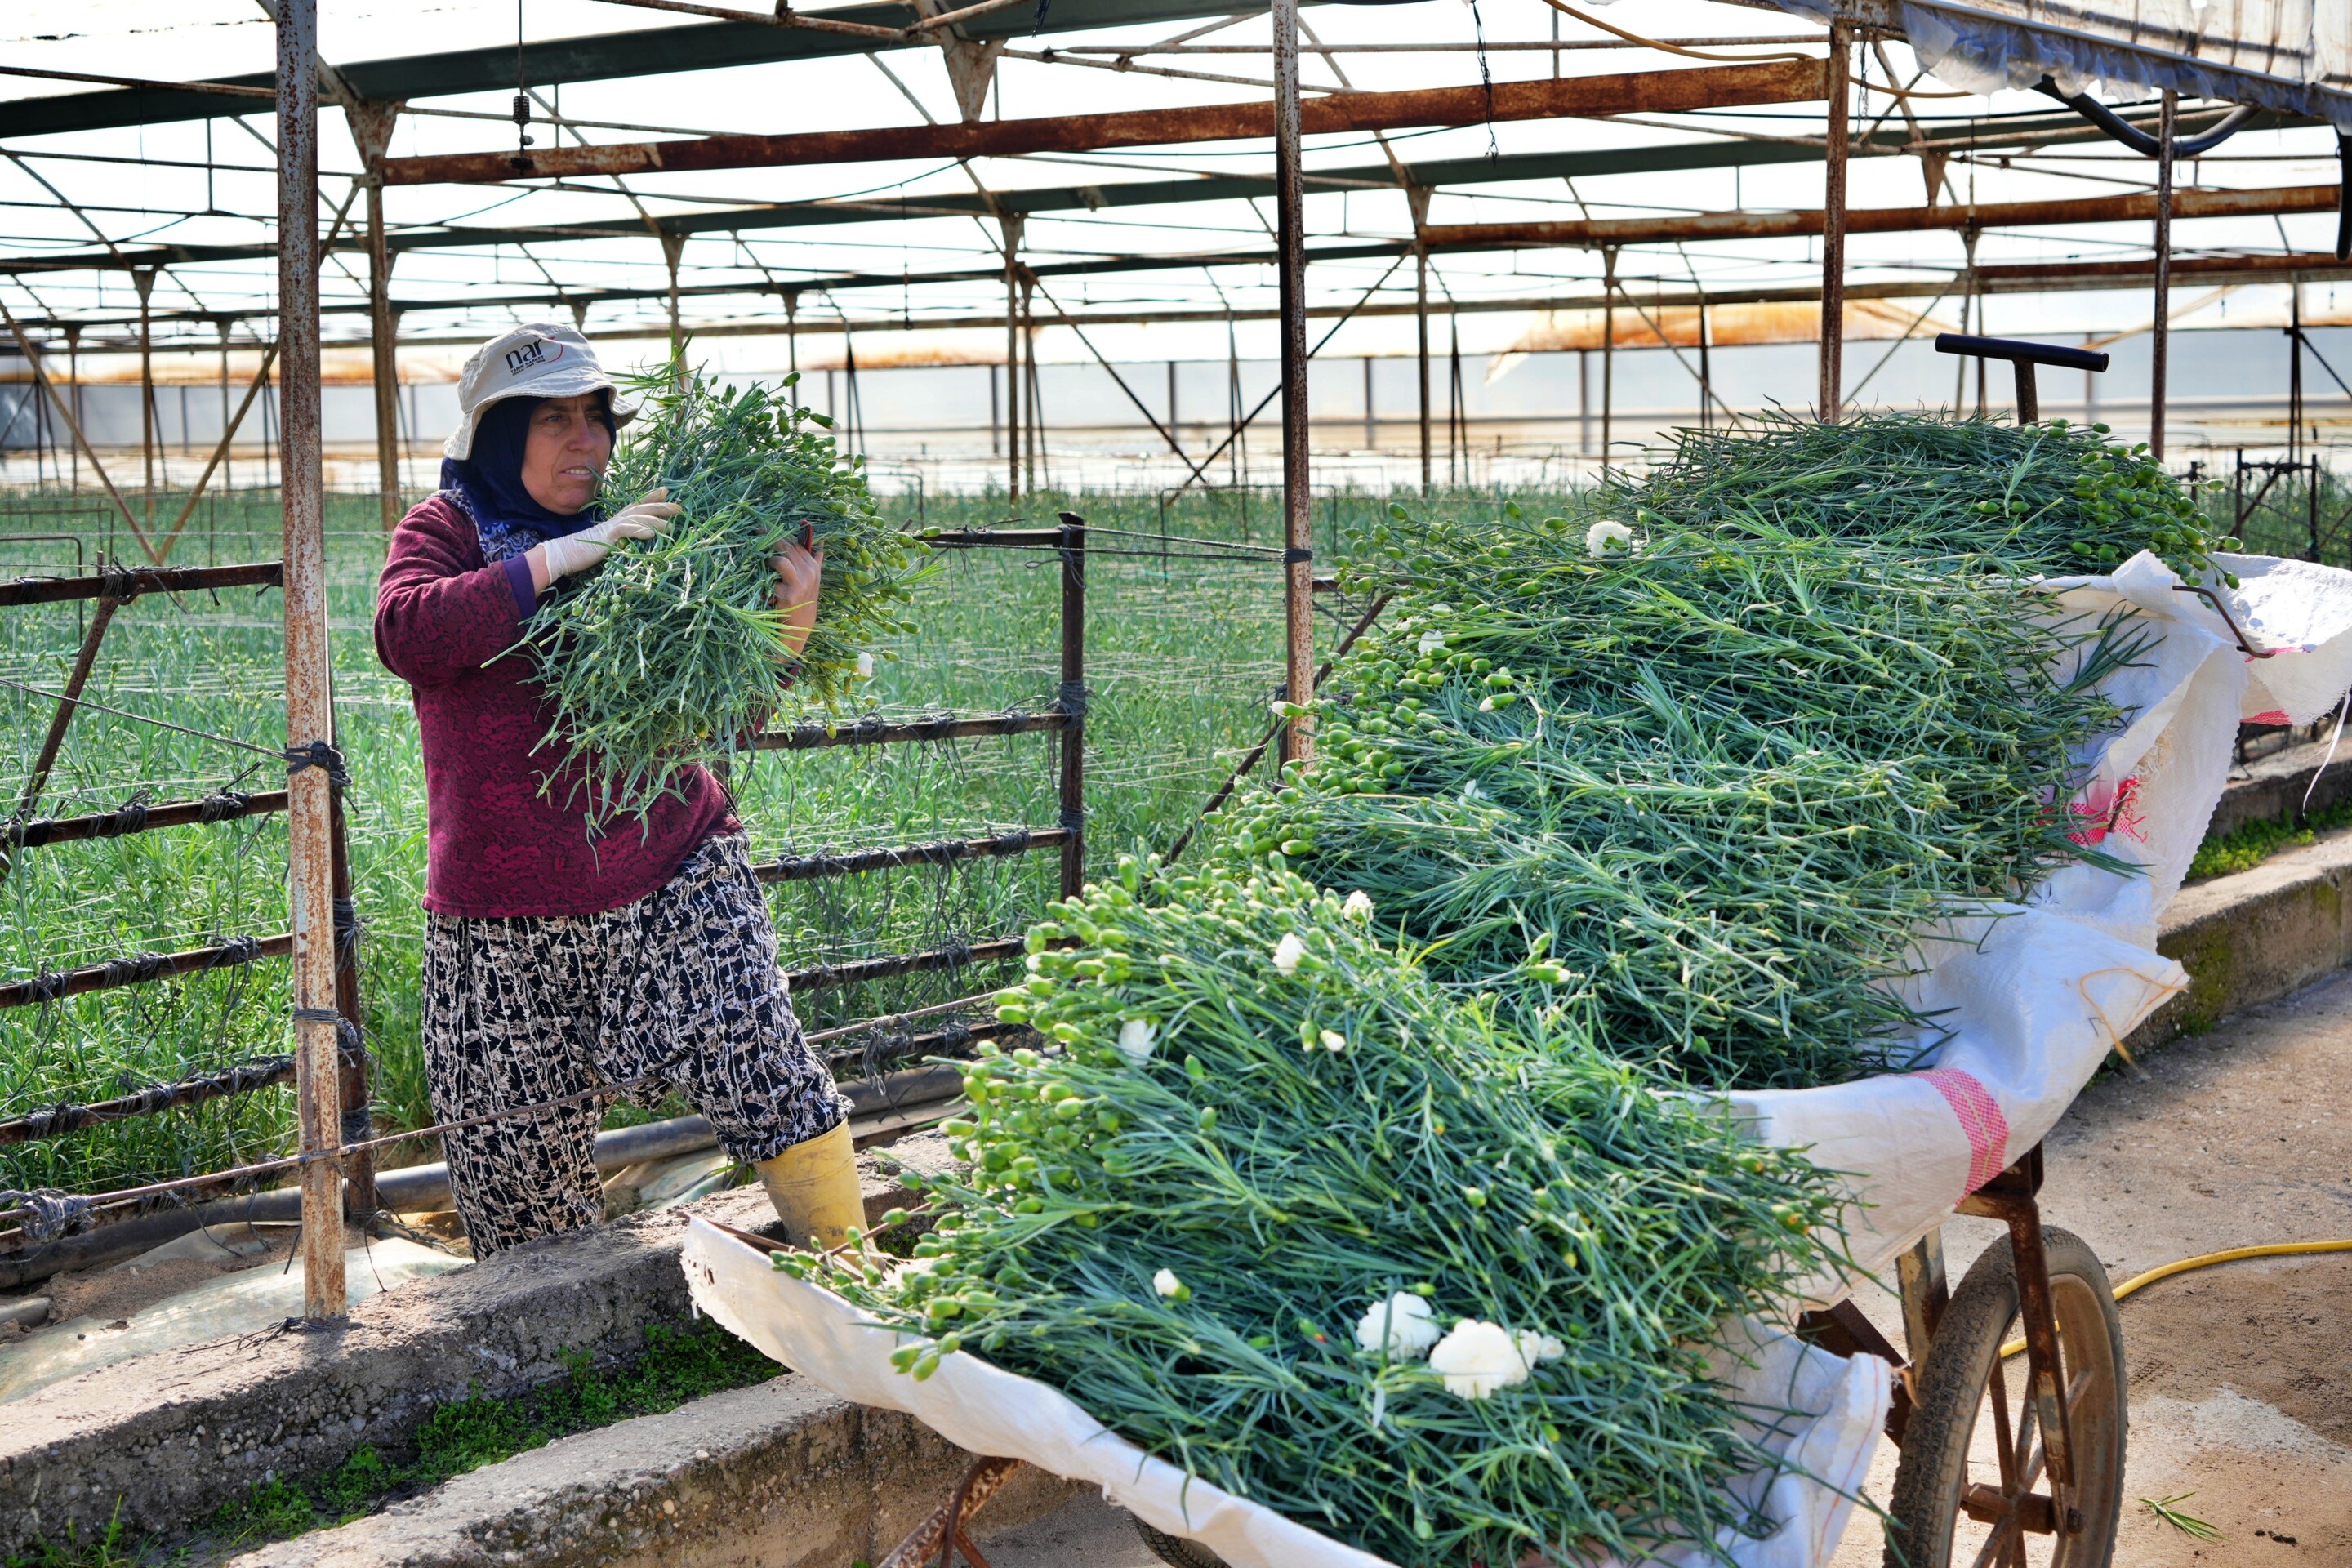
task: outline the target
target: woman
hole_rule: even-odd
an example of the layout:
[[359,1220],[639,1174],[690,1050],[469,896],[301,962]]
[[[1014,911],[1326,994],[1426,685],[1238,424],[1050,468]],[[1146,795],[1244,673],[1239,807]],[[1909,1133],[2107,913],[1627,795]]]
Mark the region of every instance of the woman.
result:
[[[421,1031],[435,1114],[446,1122],[578,1096],[598,1085],[655,1079],[633,1096],[648,1100],[675,1087],[711,1121],[727,1152],[754,1166],[795,1243],[835,1246],[863,1215],[844,1100],[802,1037],[777,960],[776,939],[727,794],[706,770],[692,768],[644,823],[591,839],[592,802],[569,770],[548,781],[547,710],[530,657],[513,651],[539,597],[558,581],[597,565],[617,542],[657,536],[677,510],[660,490],[605,519],[593,505],[625,408],[579,332],[537,324],[498,337],[469,358],[459,382],[461,424],[445,446],[441,490],[409,511],[394,535],[379,588],[374,636],[382,662],[412,686],[426,773],[428,850]],[[453,1189],[478,1257],[602,1218],[593,1150],[601,1106],[591,1101],[507,1118],[444,1135]],[[822,555],[788,542],[773,561],[788,645],[797,654],[814,621]]]

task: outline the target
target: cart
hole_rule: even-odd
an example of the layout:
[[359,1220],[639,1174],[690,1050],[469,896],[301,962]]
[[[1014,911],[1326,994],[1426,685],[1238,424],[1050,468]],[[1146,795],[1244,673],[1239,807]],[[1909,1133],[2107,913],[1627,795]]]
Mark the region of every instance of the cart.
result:
[[[2182,581],[2147,556],[2098,576],[2052,581],[2069,614],[2139,610],[2165,628],[2162,645],[2119,679],[2118,705],[2134,716],[2104,752],[2076,812],[2139,840],[2144,879],[2061,872],[2038,901],[1935,936],[1933,1010],[1958,1017],[1933,1069],[1815,1089],[1727,1094],[1761,1142],[1814,1150],[1822,1164],[1858,1175],[1859,1268],[1893,1271],[1900,1289],[1904,1350],[1890,1342],[1835,1282],[1759,1363],[1759,1377],[1784,1378],[1792,1354],[1837,1370],[1843,1386],[1813,1385],[1828,1464],[1799,1472],[1840,1508],[1802,1507],[1806,1529],[1774,1537],[1769,1561],[1816,1568],[1835,1548],[1881,1426],[1899,1448],[1885,1563],[1904,1568],[2110,1568],[2121,1520],[2126,1438],[2126,1377],[2119,1319],[2105,1270],[2084,1240],[2042,1223],[2042,1139],[2111,1049],[2188,977],[2153,950],[2158,914],[2178,887],[2223,784],[2240,721],[2306,722],[2335,707],[2352,680],[2352,574],[2300,563],[2228,557],[2242,581],[2224,593]],[[802,1300],[789,1313],[799,1366],[824,1364],[843,1396],[914,1414],[974,1454],[1027,1453],[1055,1473],[1093,1478],[1129,1506],[1150,1549],[1175,1568],[1216,1568],[1223,1561],[1370,1564],[1375,1560],[1190,1478],[1117,1439],[1056,1393],[958,1354],[923,1392],[881,1373],[848,1315]],[[986,1562],[969,1542],[968,1521],[1024,1461],[984,1457],[878,1568]],[[2011,362],[2022,419],[2035,417],[2034,365],[2104,371],[2106,356],[2055,345],[1945,334],[1938,350]],[[688,1237],[688,1270],[697,1301],[728,1322],[726,1271],[740,1269],[737,1291],[781,1289],[751,1258],[703,1250]],[[1946,1274],[1940,1226],[1953,1213],[1998,1221],[2005,1229],[1953,1289]],[[1181,1484],[1193,1504],[1143,1518]],[[1107,1448],[1125,1468],[1114,1481],[1098,1457]],[[1018,1421],[993,1405],[1026,1399]],[[728,1325],[768,1348],[756,1325]]]
[[[1958,1206],[1958,1213],[2003,1222],[2009,1234],[1987,1247],[1955,1290],[1948,1289],[1939,1232],[1930,1232],[1897,1265],[1908,1356],[1897,1351],[1852,1301],[1806,1315],[1800,1332],[1835,1354],[1880,1356],[1897,1374],[1886,1433],[1900,1449],[1886,1560],[1889,1568],[2098,1568],[2111,1563],[2122,1510],[2126,1427],[2122,1331],[2109,1280],[2093,1248],[2072,1233],[2042,1224],[2038,1203],[2043,1163],[2039,1144]],[[877,1568],[923,1568],[957,1561],[989,1568],[965,1531],[970,1520],[1022,1466],[1018,1458],[976,1459],[953,1492]],[[1223,1568],[1213,1552],[1136,1520],[1138,1534],[1171,1568]],[[2021,1320],[2023,1367],[2004,1353]]]

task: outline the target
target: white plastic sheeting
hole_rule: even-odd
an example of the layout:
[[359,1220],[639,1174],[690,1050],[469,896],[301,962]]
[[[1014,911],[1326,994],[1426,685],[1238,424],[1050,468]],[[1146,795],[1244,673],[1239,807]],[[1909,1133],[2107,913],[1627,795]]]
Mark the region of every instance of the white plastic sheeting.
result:
[[1826,22],[1836,13],[1898,28],[1937,79],[1978,93],[2030,87],[2047,73],[2069,94],[2102,83],[2112,89],[2174,89],[2186,97],[2212,99],[2320,118],[2352,132],[2352,0],[1777,0],[1782,8]]

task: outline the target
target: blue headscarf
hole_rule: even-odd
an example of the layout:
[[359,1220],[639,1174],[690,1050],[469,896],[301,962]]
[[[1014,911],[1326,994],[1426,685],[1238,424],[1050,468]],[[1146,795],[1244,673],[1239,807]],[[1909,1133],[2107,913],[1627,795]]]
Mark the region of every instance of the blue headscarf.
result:
[[[520,475],[531,417],[546,399],[517,396],[499,400],[481,412],[467,459],[444,458],[440,476],[441,489],[454,493],[475,520],[486,563],[497,563],[524,552],[549,539],[578,531],[603,519],[603,510],[595,501],[572,515],[550,510],[530,495]],[[607,400],[598,413],[609,431],[614,430]]]

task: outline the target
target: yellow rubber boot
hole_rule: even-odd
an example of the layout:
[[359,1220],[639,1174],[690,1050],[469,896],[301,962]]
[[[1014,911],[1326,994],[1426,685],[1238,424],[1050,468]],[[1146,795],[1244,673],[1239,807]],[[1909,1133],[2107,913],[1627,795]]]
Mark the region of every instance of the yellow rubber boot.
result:
[[847,1227],[864,1225],[864,1206],[850,1131],[845,1120],[824,1133],[796,1145],[755,1167],[762,1185],[785,1226],[789,1240],[794,1245],[822,1250],[838,1247],[847,1240]]

